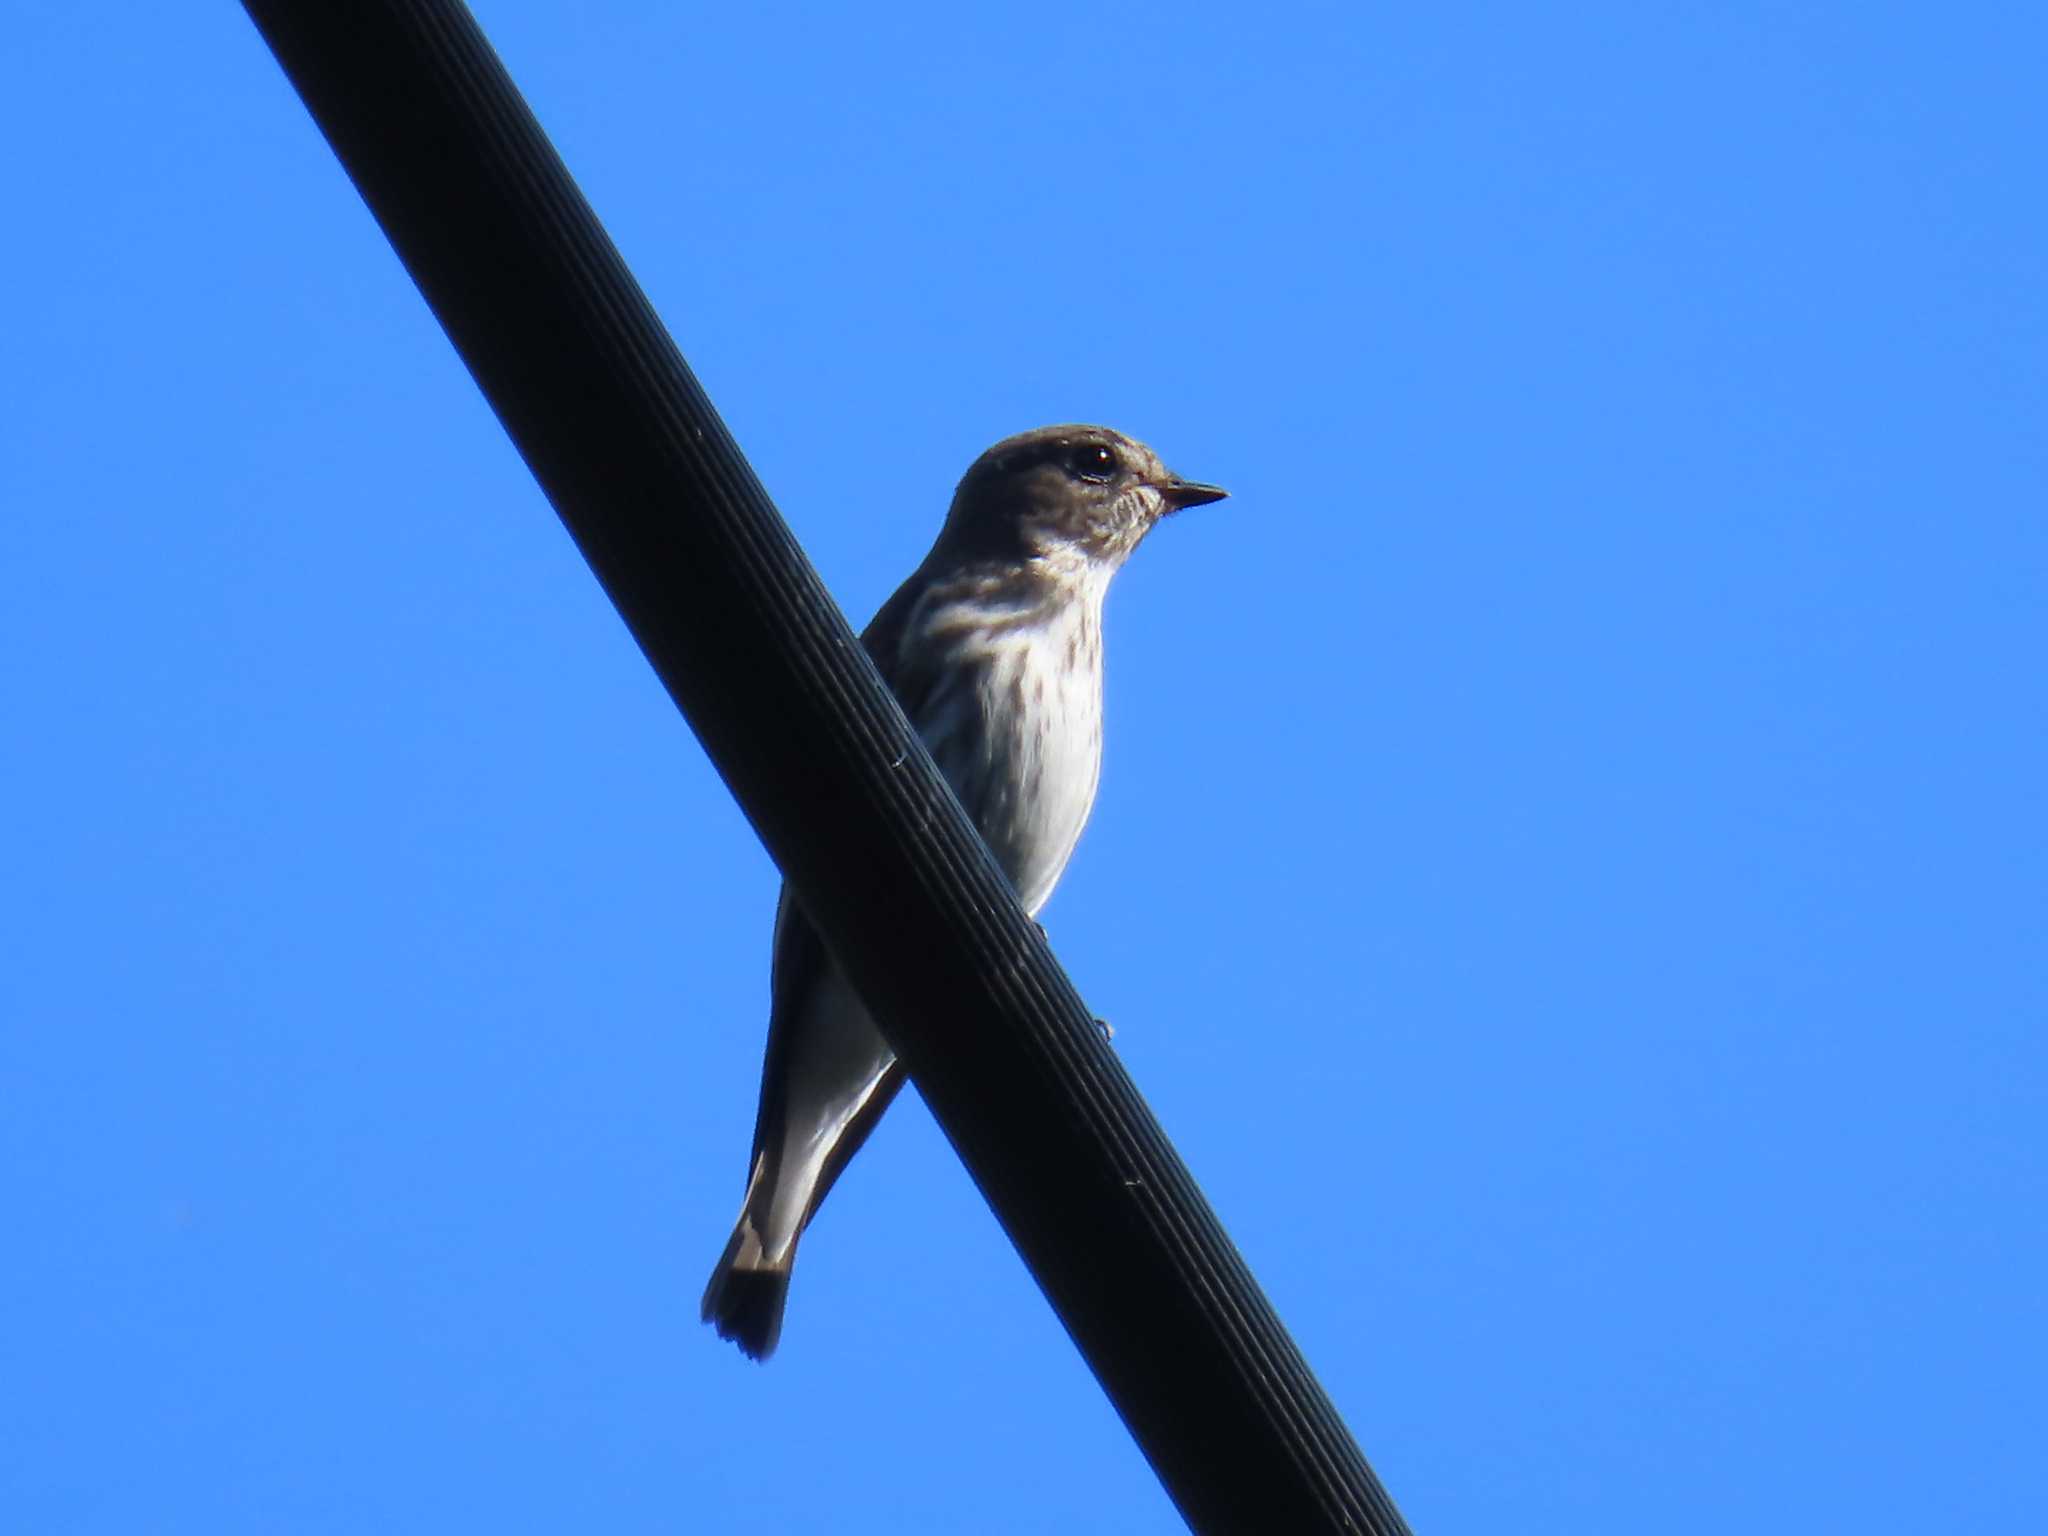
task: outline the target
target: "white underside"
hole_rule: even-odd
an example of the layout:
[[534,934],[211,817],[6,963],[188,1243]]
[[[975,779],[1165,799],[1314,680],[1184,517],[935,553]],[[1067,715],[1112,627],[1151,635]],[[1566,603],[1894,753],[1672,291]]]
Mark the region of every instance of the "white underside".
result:
[[[1053,891],[1074,850],[1093,804],[1099,778],[1101,731],[1100,614],[1109,573],[1103,572],[1083,601],[1067,603],[1045,625],[978,633],[966,614],[954,634],[973,634],[949,674],[956,681],[933,696],[916,724],[942,771],[977,824],[1027,912],[1035,915]],[[799,1235],[810,1196],[843,1129],[875,1093],[894,1056],[836,966],[816,985],[790,1042],[786,1129],[776,1184],[764,1214],[750,1200],[765,1262],[784,1264]]]

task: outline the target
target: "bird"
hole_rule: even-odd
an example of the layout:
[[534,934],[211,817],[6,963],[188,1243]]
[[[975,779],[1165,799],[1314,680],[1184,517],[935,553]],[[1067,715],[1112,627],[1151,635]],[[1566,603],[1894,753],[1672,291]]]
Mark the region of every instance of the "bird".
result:
[[[861,641],[1004,872],[1023,908],[1035,918],[1066,867],[1096,799],[1102,747],[1102,618],[1109,582],[1153,527],[1175,511],[1224,499],[1225,490],[1174,475],[1146,445],[1104,426],[1056,424],[1006,438],[978,456],[961,480],[931,550],[865,629]],[[749,1357],[765,1361],[778,1345],[797,1245],[819,1205],[901,1088],[905,1071],[785,884],[778,903],[772,938],[770,1017],[752,1152],[741,1212],[702,1297],[702,1318]]]

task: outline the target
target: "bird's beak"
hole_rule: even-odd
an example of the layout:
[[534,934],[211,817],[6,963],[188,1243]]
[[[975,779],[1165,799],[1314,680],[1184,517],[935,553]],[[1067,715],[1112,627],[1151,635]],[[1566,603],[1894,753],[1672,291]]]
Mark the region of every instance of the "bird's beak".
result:
[[1185,480],[1177,477],[1161,484],[1158,488],[1169,511],[1176,511],[1225,499],[1229,493],[1223,489],[1213,485]]

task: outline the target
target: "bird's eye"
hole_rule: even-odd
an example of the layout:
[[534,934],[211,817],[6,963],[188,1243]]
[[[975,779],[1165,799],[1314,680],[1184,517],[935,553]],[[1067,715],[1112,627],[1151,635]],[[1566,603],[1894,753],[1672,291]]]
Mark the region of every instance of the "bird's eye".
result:
[[1107,445],[1096,443],[1078,445],[1072,452],[1068,466],[1071,473],[1080,479],[1095,483],[1108,483],[1120,469],[1120,461],[1115,451]]

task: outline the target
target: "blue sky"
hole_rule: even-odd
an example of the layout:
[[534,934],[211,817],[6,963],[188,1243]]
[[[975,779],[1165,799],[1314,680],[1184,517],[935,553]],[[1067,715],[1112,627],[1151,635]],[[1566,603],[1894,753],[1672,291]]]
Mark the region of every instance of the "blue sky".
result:
[[[2048,1267],[2048,709],[2048,461],[2041,17],[2019,7],[1005,7],[852,14],[483,3],[483,23],[829,584],[859,624],[923,552],[960,470],[990,440],[1045,420],[1105,420],[1236,493],[1151,540],[1110,602],[1110,742],[1097,818],[1045,920],[1063,958],[1414,1526],[1426,1532],[2029,1529],[2048,1516],[2040,1405]],[[15,3],[0,97],[12,157],[0,497],[0,843],[0,1212],[0,1524],[36,1532],[520,1529],[1172,1532],[1179,1522],[921,1106],[906,1096],[810,1232],[780,1356],[755,1369],[696,1323],[696,1298],[737,1206],[754,1108],[775,874],[240,11]]]

